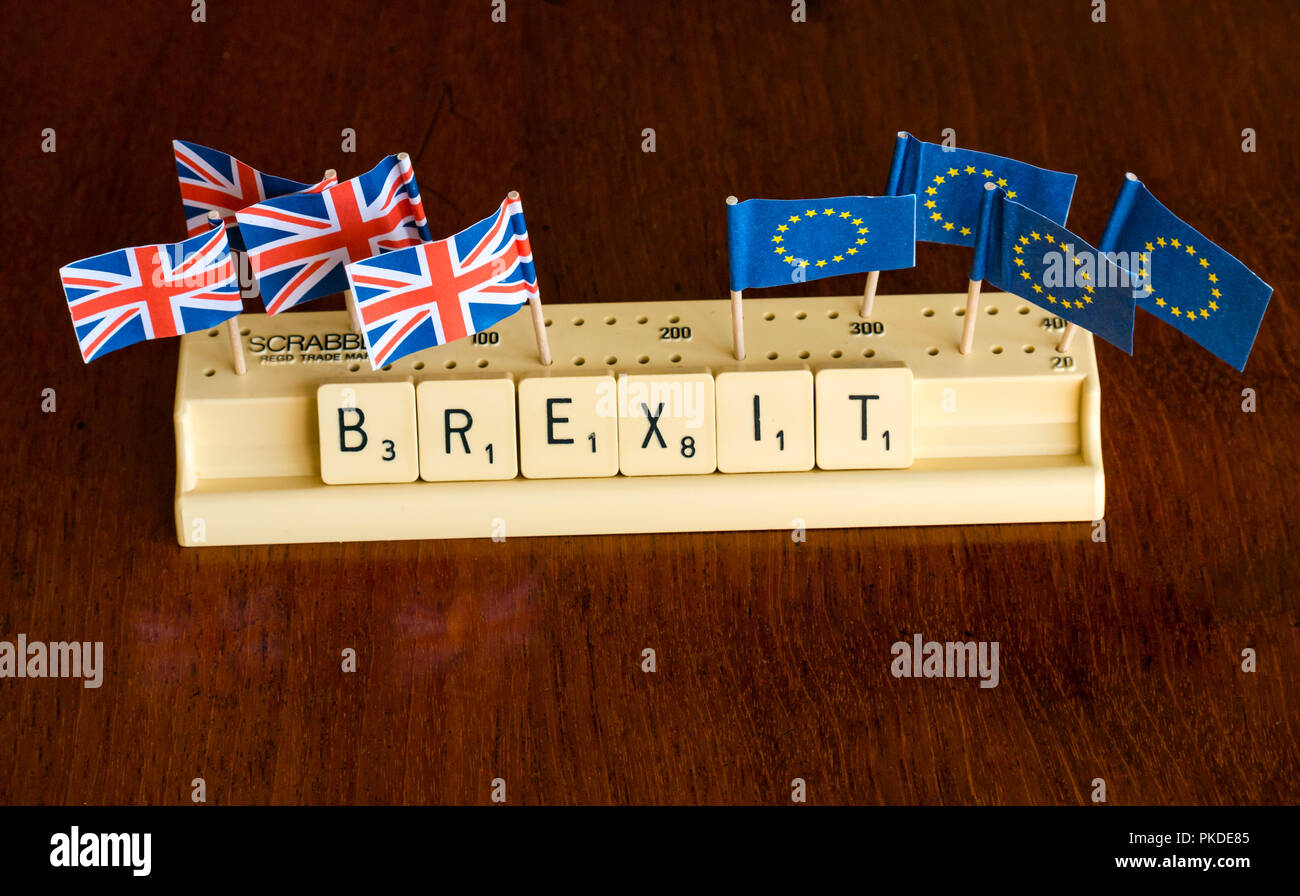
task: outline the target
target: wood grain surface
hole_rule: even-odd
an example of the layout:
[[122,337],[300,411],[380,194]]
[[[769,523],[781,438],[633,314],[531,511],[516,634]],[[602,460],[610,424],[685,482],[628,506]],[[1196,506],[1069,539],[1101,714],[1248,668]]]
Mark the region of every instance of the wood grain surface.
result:
[[[208,1],[205,22],[193,23],[188,3],[5,4],[2,285],[7,338],[0,639],[104,641],[106,676],[97,690],[73,680],[0,680],[0,802],[73,804],[189,804],[193,778],[205,778],[208,803],[489,803],[492,778],[505,778],[509,804],[790,803],[792,778],[806,779],[809,804],[1090,804],[1094,778],[1104,778],[1110,804],[1295,803],[1299,797],[1297,391],[1288,359],[1300,344],[1292,297],[1297,286],[1299,8],[1292,2],[1112,2],[1102,24],[1088,2],[808,2],[807,23],[792,23],[790,3],[602,3],[507,0],[507,22],[494,24],[490,0],[376,6],[331,0],[283,5]],[[172,516],[174,339],[143,344],[83,367],[56,274],[61,263],[124,246],[179,239],[185,233],[169,143],[176,136],[222,148],[269,172],[305,180],[331,166],[352,177],[392,151],[413,154],[433,232],[446,235],[487,214],[510,188],[525,196],[543,298],[558,302],[727,297],[724,196],[800,197],[882,192],[897,129],[936,141],[946,127],[965,145],[1080,174],[1071,229],[1096,241],[1125,170],[1135,171],[1177,213],[1256,269],[1277,290],[1246,372],[1239,374],[1154,318],[1139,314],[1134,357],[1100,344],[1108,512],[1103,543],[1088,524],[814,531],[800,544],[788,532],[179,549]],[[935,639],[999,641],[1002,683],[892,678],[890,644],[918,632]],[[921,244],[916,269],[883,275],[882,293],[962,291],[969,250]],[[805,284],[802,295],[860,290],[859,277]],[[42,129],[56,129],[57,152],[41,152]],[[356,673],[340,671],[346,647],[359,652]],[[642,649],[657,651],[657,672],[641,672]],[[356,153],[341,152],[342,129],[356,129]],[[1242,129],[1257,130],[1257,152],[1242,152]],[[1241,670],[1243,649],[1257,650],[1257,672]],[[57,390],[57,412],[40,409],[45,388]],[[656,152],[642,152],[643,128],[655,129]],[[1257,412],[1242,412],[1245,388],[1256,390]]]

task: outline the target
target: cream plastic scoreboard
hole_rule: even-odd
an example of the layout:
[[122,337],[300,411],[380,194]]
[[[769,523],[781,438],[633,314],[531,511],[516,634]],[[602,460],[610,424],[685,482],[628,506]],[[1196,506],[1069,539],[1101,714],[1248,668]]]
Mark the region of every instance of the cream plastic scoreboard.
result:
[[515,315],[488,332],[405,358],[374,372],[344,311],[240,316],[248,375],[232,372],[224,329],[182,337],[175,406],[177,458],[176,519],[179,542],[186,546],[271,543],[1094,520],[1104,513],[1104,484],[1099,435],[1100,389],[1091,335],[1080,334],[1067,355],[1055,351],[1065,322],[1009,294],[982,295],[974,348],[968,356],[958,352],[965,295],[879,296],[870,321],[858,317],[859,297],[744,299],[747,360],[733,359],[728,301],[666,301],[544,306],[554,365],[540,366],[527,313]]

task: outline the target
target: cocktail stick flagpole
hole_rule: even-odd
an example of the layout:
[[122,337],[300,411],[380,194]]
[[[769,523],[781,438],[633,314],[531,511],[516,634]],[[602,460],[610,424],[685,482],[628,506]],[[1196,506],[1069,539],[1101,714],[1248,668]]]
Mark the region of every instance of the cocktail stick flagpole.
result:
[[[429,240],[428,225],[422,203],[422,199],[418,192],[418,182],[415,189],[408,191],[408,198],[413,208],[416,226],[421,232],[422,237]],[[397,155],[399,166],[404,182],[410,183],[414,180],[413,167],[408,153],[402,152]]]
[[[363,333],[363,325],[355,298],[350,288],[344,291],[345,304],[349,315],[351,328],[355,332],[359,334]],[[323,180],[328,180],[332,178],[337,178],[337,173],[335,169],[327,169],[323,175]]]
[[246,363],[237,315],[231,318],[226,322],[235,373],[240,376],[246,375],[247,370]]
[[[540,363],[544,366],[548,367],[552,365],[552,360],[544,317],[542,311],[539,289],[535,289],[529,297],[530,310],[537,344]],[[520,202],[521,212],[522,206],[519,193],[515,191],[509,191],[508,196],[509,201]],[[531,254],[531,246],[528,253]]]
[[[744,328],[743,321],[742,290],[730,290],[733,342],[735,359],[742,362],[745,358]],[[738,204],[737,196],[727,196],[726,202],[729,206]]]
[[734,354],[737,361],[744,361],[746,354],[745,349],[743,319],[742,296],[742,291],[736,290],[730,290]]
[[970,279],[968,283],[967,300],[961,340],[959,347],[961,354],[969,354],[972,348],[976,321],[978,317],[978,311],[982,280]]
[[864,318],[869,318],[872,313],[874,300],[879,282],[880,271],[869,271],[867,277],[863,299],[860,310],[860,317]]
[[[237,375],[242,376],[246,374],[247,369],[238,319],[238,314],[225,322],[231,351],[234,370]],[[240,267],[234,250],[230,250],[231,265],[235,268],[237,287],[239,287],[239,271]],[[218,223],[222,221],[221,215],[213,209],[207,216],[210,223]],[[242,288],[240,294],[242,303]]]
[[[1099,270],[1114,250],[1122,220],[1128,211],[1120,212],[1121,207],[1127,209],[1126,196],[1131,201],[1132,191],[1139,182],[1136,175],[1127,171],[1121,192],[1097,247],[1097,264]],[[1072,323],[1067,323],[1060,342],[1056,348],[1057,353],[1067,353],[1077,333],[1084,329]]]
[[[896,136],[896,146],[892,160],[888,183],[885,196],[899,196],[899,191],[903,164],[905,159],[908,134],[900,130]],[[880,271],[870,271],[867,276],[862,303],[860,309],[860,318],[868,318],[872,315],[874,300],[878,286]]]
[[1067,352],[1074,337],[1080,328],[1073,323],[1068,323],[1065,329],[1061,340],[1056,349],[1057,353],[1063,353]]
[[996,183],[986,182],[975,233],[972,263],[968,285],[967,300],[959,349],[961,354],[967,354],[971,352],[978,315],[980,294],[984,275],[992,226],[993,196],[998,187]]
[[351,288],[345,291],[345,301],[350,319],[350,324],[353,331],[359,334],[363,332],[363,325],[355,298]]

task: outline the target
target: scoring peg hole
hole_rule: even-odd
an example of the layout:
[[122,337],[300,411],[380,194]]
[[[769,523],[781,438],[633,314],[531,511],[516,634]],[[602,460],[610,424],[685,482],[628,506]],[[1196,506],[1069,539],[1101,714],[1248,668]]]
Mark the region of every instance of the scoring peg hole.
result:
[[614,366],[618,360],[616,356],[612,355],[605,358],[605,364],[608,366]]
[[775,319],[775,314],[771,312],[768,312],[763,315],[763,319],[766,321],[771,321]]
[[954,315],[958,317],[964,317],[966,312],[964,308],[959,307],[954,309]]
[[927,349],[927,355],[931,356],[931,357],[939,355],[939,350],[936,346],[932,346]]
[[682,356],[679,354],[675,354],[670,357],[670,363],[678,363],[682,361]]
[[643,325],[648,323],[648,317],[641,315],[636,318],[637,324]]
[[420,361],[415,361],[412,366],[415,371],[423,370],[425,366],[424,362]]
[[870,348],[863,350],[862,355],[865,358],[871,358],[875,356],[875,350]]
[[798,320],[805,320],[807,317],[807,313],[803,311],[800,311],[795,314],[795,318]]
[[1027,305],[1022,305],[1017,308],[1017,313],[1021,315],[1027,315],[1030,313],[1030,309]]
[[773,351],[774,352],[769,352],[766,356],[768,360],[777,360],[779,356],[777,352]]
[[1004,350],[1001,345],[995,345],[991,347],[992,353],[996,355],[1002,354]]
[[671,315],[668,319],[669,324],[676,324],[680,322],[681,318],[677,315]]
[[929,318],[935,316],[935,310],[932,308],[926,308],[922,310],[923,316]]
[[388,372],[392,370],[392,364],[386,364],[380,369],[384,372]]
[[843,353],[842,351],[837,349],[838,350],[833,350],[830,354],[831,358],[836,359],[842,357]]
[[451,370],[456,368],[457,364],[456,360],[449,360],[444,363],[444,369]]
[[251,335],[251,328],[240,328],[240,335],[245,337]]
[[1027,344],[1023,346],[1023,351],[1027,354],[1031,354],[1035,352],[1035,346]]
[[582,366],[586,363],[584,357],[578,356],[579,357],[574,357],[572,362],[574,366]]
[[637,359],[639,364],[649,364],[650,360],[649,356],[642,355]]
[[553,325],[553,321],[551,319],[547,319],[543,322],[545,327],[550,327]]
[[477,362],[477,368],[485,368],[489,366],[489,361],[486,359],[479,359]]
[[605,318],[604,323],[607,325],[613,325],[617,322],[615,316],[610,316]]
[[807,350],[801,350],[798,354],[799,359],[808,359],[810,356],[810,352]]
[[219,330],[214,329],[208,332],[208,337],[215,337],[219,335]]
[[353,362],[348,365],[348,370],[351,372],[358,372],[360,369],[360,364],[356,362]]
[[996,315],[999,313],[999,309],[995,306],[991,306],[987,308],[987,314],[992,315]]
[[831,311],[826,314],[829,319],[837,319],[839,316],[839,311]]
[[581,317],[574,317],[571,322],[573,326],[582,326],[586,321]]
[[209,368],[204,371],[204,377],[211,377],[215,375],[215,369]]

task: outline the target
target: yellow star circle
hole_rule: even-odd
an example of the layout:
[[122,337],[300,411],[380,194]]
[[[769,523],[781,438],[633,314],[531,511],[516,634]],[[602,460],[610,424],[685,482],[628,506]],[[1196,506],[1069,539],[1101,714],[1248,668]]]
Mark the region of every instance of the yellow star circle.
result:
[[[801,267],[815,266],[820,268],[842,262],[846,256],[851,257],[860,251],[859,247],[865,246],[868,242],[869,228],[865,226],[862,219],[854,217],[851,212],[827,208],[817,212],[809,209],[802,215],[788,216],[787,223],[779,224],[770,241],[776,244],[773,251],[789,264]],[[811,261],[792,253],[786,245],[787,239],[797,237],[799,224],[821,217],[830,217],[849,226],[847,243],[844,248],[827,259],[816,259]]]
[[[941,175],[935,175],[930,185],[926,187],[925,192],[932,200],[924,203],[925,207],[933,211],[927,216],[946,231],[952,231],[956,225],[952,222],[948,222],[937,208],[937,197],[940,192],[939,188],[949,183],[955,183],[959,177],[977,175],[985,181],[991,180],[1004,189],[1009,185],[1007,179],[996,176],[994,171],[987,169],[978,172],[974,167],[968,166],[963,169],[949,168]],[[962,226],[959,232],[963,235],[970,235],[971,228]],[[1017,192],[1008,189],[1007,196],[1012,199],[1017,198]]]
[[1147,296],[1160,308],[1166,310],[1176,318],[1188,320],[1207,320],[1220,309],[1219,301],[1222,297],[1218,284],[1218,275],[1209,270],[1211,265],[1208,259],[1198,254],[1194,244],[1181,243],[1178,239],[1158,236],[1151,241],[1147,241],[1144,246],[1145,250],[1140,256],[1141,263],[1146,266],[1138,269],[1139,276],[1146,276],[1150,268],[1152,253],[1159,249],[1169,249],[1182,250],[1172,254],[1195,260],[1195,264],[1202,271],[1206,273],[1208,286],[1207,300],[1202,306],[1185,309],[1178,307],[1171,307],[1165,299],[1158,294],[1153,283],[1148,288]]

